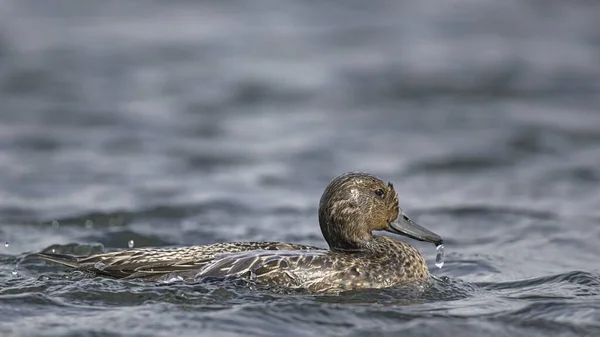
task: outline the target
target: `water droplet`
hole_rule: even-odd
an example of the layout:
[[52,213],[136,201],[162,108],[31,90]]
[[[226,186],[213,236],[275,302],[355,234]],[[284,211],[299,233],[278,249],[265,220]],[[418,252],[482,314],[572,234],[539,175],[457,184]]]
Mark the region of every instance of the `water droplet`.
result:
[[16,276],[18,273],[17,269],[15,269],[12,271],[12,275]]
[[58,228],[59,226],[59,222],[57,220],[53,220],[55,221],[52,221],[52,227],[54,228]]
[[128,245],[129,248],[133,248],[134,246],[134,240],[129,240]]
[[445,257],[444,248],[443,244],[441,244],[435,247],[437,252],[436,257],[435,264],[438,268],[442,268],[444,264]]
[[99,270],[101,271],[105,269],[106,267],[106,265],[102,262],[100,261],[94,264],[94,268]]
[[4,245],[6,245],[4,246],[8,248],[10,244],[9,244],[8,240],[7,243],[6,241]]
[[249,273],[248,278],[250,281],[256,281],[258,278],[257,274],[252,270],[250,270],[247,272]]
[[85,222],[85,226],[88,230],[89,229],[93,228],[94,224],[92,220],[86,220]]

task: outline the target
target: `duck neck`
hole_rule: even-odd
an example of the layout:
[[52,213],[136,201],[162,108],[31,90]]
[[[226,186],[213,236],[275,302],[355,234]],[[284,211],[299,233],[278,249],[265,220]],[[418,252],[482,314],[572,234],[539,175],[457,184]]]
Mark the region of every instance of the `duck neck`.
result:
[[338,224],[334,219],[327,219],[327,221],[321,221],[321,227],[322,233],[329,246],[330,250],[350,252],[362,252],[369,251],[374,237],[370,231],[365,230],[367,227],[358,220],[351,222],[347,222],[343,225]]

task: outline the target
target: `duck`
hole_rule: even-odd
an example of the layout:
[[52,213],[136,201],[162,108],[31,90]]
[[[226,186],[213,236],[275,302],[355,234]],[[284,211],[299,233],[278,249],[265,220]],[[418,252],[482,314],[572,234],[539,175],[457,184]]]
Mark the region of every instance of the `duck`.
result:
[[185,247],[165,248],[140,248],[83,256],[42,252],[36,253],[39,258],[98,276],[116,279],[136,279],[159,282],[194,281],[207,277],[241,279],[261,285],[304,290],[315,293],[338,292],[353,290],[425,284],[430,276],[427,263],[418,250],[409,244],[387,235],[377,235],[372,232],[384,231],[440,246],[444,243],[440,236],[411,220],[400,208],[397,194],[391,182],[386,183],[375,175],[363,172],[348,172],[335,177],[326,187],[320,199],[318,213],[320,229],[329,249],[315,246],[281,242],[226,242]]

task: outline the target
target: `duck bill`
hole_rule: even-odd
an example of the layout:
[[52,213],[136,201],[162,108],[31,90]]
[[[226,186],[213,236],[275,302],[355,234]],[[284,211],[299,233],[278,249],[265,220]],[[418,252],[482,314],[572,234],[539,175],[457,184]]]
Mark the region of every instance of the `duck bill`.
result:
[[387,231],[393,233],[406,236],[419,241],[430,242],[437,246],[442,244],[443,240],[440,236],[425,228],[412,221],[409,217],[402,213],[397,220],[390,222]]

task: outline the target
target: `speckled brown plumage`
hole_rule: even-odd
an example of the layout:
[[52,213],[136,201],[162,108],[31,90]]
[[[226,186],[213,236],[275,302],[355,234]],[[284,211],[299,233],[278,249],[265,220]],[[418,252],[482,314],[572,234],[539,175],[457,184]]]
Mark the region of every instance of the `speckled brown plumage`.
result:
[[389,237],[373,235],[372,231],[385,230],[438,244],[443,243],[440,237],[415,224],[400,210],[396,193],[391,183],[386,184],[377,177],[364,173],[347,173],[336,178],[328,185],[320,200],[319,211],[319,221],[323,235],[329,246],[329,250],[311,246],[277,242],[235,242],[178,248],[144,248],[87,256],[78,256],[42,253],[37,254],[42,258],[82,270],[114,278],[136,278],[157,281],[188,281],[208,276],[244,278],[262,284],[305,289],[315,292],[339,291],[366,288],[379,288],[424,282],[429,276],[427,265],[418,251],[408,244]]

